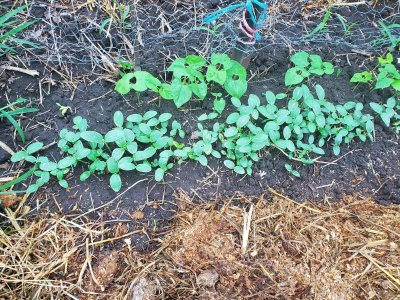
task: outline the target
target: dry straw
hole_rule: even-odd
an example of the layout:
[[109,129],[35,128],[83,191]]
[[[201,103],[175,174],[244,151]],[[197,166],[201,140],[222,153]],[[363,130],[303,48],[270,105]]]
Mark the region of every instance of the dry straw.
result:
[[400,293],[400,208],[396,206],[380,206],[369,200],[361,200],[349,197],[340,202],[322,205],[307,203],[298,203],[270,189],[272,200],[238,197],[205,205],[194,205],[186,194],[182,193],[177,196],[181,209],[170,225],[170,231],[161,239],[154,240],[158,246],[151,252],[139,252],[134,250],[129,238],[134,233],[119,224],[109,229],[101,223],[82,218],[56,217],[27,220],[17,219],[10,209],[6,209],[9,226],[0,231],[0,299],[221,299],[396,299]]

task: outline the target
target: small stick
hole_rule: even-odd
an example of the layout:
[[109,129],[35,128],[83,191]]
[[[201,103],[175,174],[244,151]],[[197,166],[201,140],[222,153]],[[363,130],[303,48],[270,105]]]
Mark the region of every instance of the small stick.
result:
[[23,69],[18,67],[10,66],[1,66],[0,69],[2,69],[10,71],[14,71],[26,74],[32,76],[37,76],[39,75],[38,71],[34,70],[27,69]]
[[11,148],[1,141],[0,142],[0,147],[5,151],[11,155],[14,155],[15,153]]
[[248,213],[244,212],[243,227],[242,244],[241,251],[242,255],[245,255],[247,250],[249,237],[251,226],[251,222],[253,213],[254,205],[251,205]]

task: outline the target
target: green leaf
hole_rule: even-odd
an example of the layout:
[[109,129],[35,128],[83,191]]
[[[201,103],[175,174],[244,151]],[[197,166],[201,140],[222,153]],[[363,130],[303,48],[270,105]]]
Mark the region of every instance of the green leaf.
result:
[[270,91],[267,91],[265,94],[266,99],[269,104],[274,105],[276,101],[276,97],[274,93]]
[[381,117],[381,118],[387,127],[391,126],[390,125],[392,114],[388,113],[389,112],[385,112],[380,115]]
[[241,175],[245,174],[245,171],[243,167],[241,166],[235,166],[233,170],[234,170],[234,172]]
[[373,102],[369,103],[369,104],[373,111],[374,111],[379,114],[381,114],[382,113],[384,109],[383,105]]
[[139,161],[146,160],[153,156],[156,152],[156,150],[155,148],[151,146],[142,151],[138,151],[133,155],[134,161]]
[[250,120],[250,116],[248,115],[243,115],[239,117],[236,123],[237,127],[240,128],[244,127],[249,121]]
[[106,133],[104,140],[106,143],[110,143],[125,139],[125,134],[123,129],[121,128],[116,128]]
[[27,189],[26,192],[29,194],[36,192],[39,188],[40,187],[36,184],[34,184],[30,185]]
[[175,79],[172,83],[173,99],[174,102],[177,107],[178,108],[179,108],[191,99],[192,95],[192,91],[190,87],[181,82],[179,79]]
[[325,98],[325,92],[321,85],[317,84],[315,87],[315,88],[317,95],[318,99],[320,100],[324,100]]
[[132,114],[127,117],[127,121],[134,123],[139,123],[143,121],[143,117],[141,115],[137,114]]
[[236,108],[240,108],[242,105],[241,101],[237,98],[235,97],[231,97],[231,102]]
[[155,180],[159,182],[159,181],[163,180],[165,172],[163,169],[159,168],[157,170],[156,168],[155,175]]
[[395,80],[392,84],[392,86],[396,91],[400,92],[400,80]]
[[150,135],[152,132],[152,128],[151,130],[150,126],[145,123],[140,123],[139,126],[140,131],[146,135]]
[[225,160],[224,163],[225,166],[229,169],[234,169],[235,167],[235,163],[233,161],[229,160]]
[[80,175],[80,179],[81,181],[85,181],[91,176],[91,172],[90,171],[86,171],[84,172]]
[[127,145],[127,149],[129,153],[134,154],[137,152],[138,148],[138,144],[136,142],[132,142]]
[[283,135],[286,140],[290,139],[291,135],[291,131],[289,126],[285,126],[284,130],[283,131]]
[[118,127],[122,127],[123,125],[124,119],[123,115],[121,111],[116,111],[114,114],[113,121],[114,119],[114,124]]
[[[31,176],[35,171],[35,168],[31,168],[31,169],[27,171],[27,172],[20,176],[4,184],[0,185],[0,191],[3,191],[8,189],[14,185],[25,180]],[[1,192],[0,194],[1,196]]]
[[204,66],[206,62],[207,61],[203,58],[199,56],[195,55],[188,55],[185,59],[185,63],[186,63],[190,66],[195,69],[198,69]]
[[230,138],[238,134],[238,132],[237,128],[233,127],[228,127],[230,128],[226,129],[224,134],[226,138]]
[[141,163],[143,164],[139,164],[136,166],[136,170],[143,173],[147,173],[151,171],[151,166],[147,163]]
[[49,162],[51,161],[47,162],[44,162],[39,165],[39,168],[44,171],[50,172],[56,170],[58,167],[57,163],[53,162]]
[[114,159],[118,161],[123,155],[125,151],[124,149],[119,148],[115,148],[112,152],[112,156]]
[[197,159],[200,164],[204,166],[207,166],[208,162],[207,158],[205,157],[207,156],[202,155],[197,158],[199,159]]
[[304,68],[310,65],[309,60],[308,60],[310,55],[306,52],[302,51],[300,52],[298,52],[291,57],[290,59],[291,63],[292,61],[296,66]]
[[257,95],[252,94],[250,96],[249,94],[248,102],[249,106],[253,107],[251,108],[255,108],[259,106],[260,106],[260,100]]
[[328,62],[323,62],[323,65],[325,74],[330,75],[334,73],[334,68],[332,63]]
[[120,169],[126,171],[131,171],[135,169],[135,165],[131,162],[134,160],[130,157],[122,157],[118,162],[118,169]]
[[386,77],[381,78],[380,79],[378,75],[377,81],[375,87],[375,89],[384,89],[389,87],[394,81],[394,79]]
[[85,131],[81,133],[81,138],[91,143],[95,143],[99,144],[103,143],[103,137],[100,133],[93,131]]
[[227,77],[226,81],[224,85],[225,90],[232,96],[240,99],[245,93],[247,90],[247,88],[246,69],[236,61],[232,61],[232,67],[227,70]]
[[62,159],[58,162],[58,168],[61,169],[65,169],[70,167],[76,163],[76,162],[75,158],[71,157],[72,156],[68,156]]
[[304,78],[304,77],[298,74],[298,72],[302,70],[297,67],[295,67],[293,68],[288,69],[285,75],[285,85],[287,86],[291,86],[296,85],[302,82]]
[[350,81],[350,82],[355,83],[367,83],[372,80],[373,76],[372,76],[371,72],[365,71],[364,72],[356,73],[353,76]]
[[18,162],[25,159],[25,158],[29,156],[30,155],[26,152],[28,151],[22,150],[24,151],[20,151],[13,154],[11,158],[11,161],[15,163],[16,162]]
[[164,113],[160,115],[158,119],[161,123],[165,122],[171,119],[172,118],[172,114],[168,113]]
[[224,111],[226,105],[226,101],[223,99],[218,99],[220,100],[215,99],[213,103],[214,109],[214,110],[220,114]]
[[118,173],[119,169],[118,168],[118,163],[116,159],[112,157],[110,157],[107,161],[107,168],[109,172],[113,174]]
[[172,100],[174,97],[172,86],[169,84],[162,83],[159,89],[159,93],[161,97],[167,100]]
[[112,190],[116,192],[120,191],[121,187],[122,187],[122,183],[121,178],[119,174],[112,174],[110,178],[110,186],[112,189]]
[[388,108],[392,108],[393,109],[396,105],[396,99],[393,97],[392,97],[388,99],[387,102],[387,106]]
[[225,69],[220,70],[219,71],[215,65],[209,65],[207,69],[206,76],[207,81],[209,82],[213,81],[223,86],[226,81],[227,77],[227,73]]
[[157,112],[155,111],[149,110],[151,111],[147,111],[143,116],[143,120],[147,120],[146,121],[156,116],[157,114]]
[[239,113],[236,112],[231,114],[227,117],[226,123],[228,124],[232,124],[237,122],[240,117]]
[[43,143],[39,142],[35,142],[31,144],[27,147],[26,152],[30,155],[31,155],[37,152],[43,147]]
[[58,182],[60,186],[64,188],[65,189],[69,188],[67,187],[69,186],[67,181],[63,179]]

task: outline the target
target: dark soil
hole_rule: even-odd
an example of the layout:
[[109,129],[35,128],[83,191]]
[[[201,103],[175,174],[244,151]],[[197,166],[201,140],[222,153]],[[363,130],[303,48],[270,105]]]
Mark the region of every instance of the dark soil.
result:
[[[115,194],[108,186],[108,176],[96,176],[83,183],[78,180],[81,169],[77,169],[69,180],[70,189],[64,190],[54,181],[32,198],[32,207],[37,205],[65,213],[76,211],[88,212],[104,205],[108,206],[106,219],[134,220],[133,211],[144,210],[144,220],[150,220],[153,225],[172,216],[176,209],[174,202],[174,193],[181,191],[200,201],[221,197],[229,197],[238,193],[245,195],[261,195],[271,187],[296,200],[334,201],[346,195],[356,193],[367,197],[372,196],[381,204],[394,203],[400,204],[400,139],[394,132],[377,122],[374,142],[354,142],[342,148],[342,156],[336,157],[329,151],[320,160],[331,163],[310,165],[292,164],[302,174],[300,179],[289,176],[284,166],[288,162],[287,158],[277,151],[263,153],[261,161],[255,165],[253,176],[238,176],[224,167],[222,161],[210,160],[208,168],[191,161],[175,167],[167,174],[163,183],[157,183],[152,178],[152,174],[124,173],[122,195]],[[40,76],[35,78],[11,72],[1,91],[0,107],[6,98],[12,100],[21,97],[30,98],[32,106],[40,108],[40,113],[25,115],[21,121],[26,133],[28,142],[36,140],[48,145],[58,141],[58,132],[63,128],[72,128],[72,116],[79,115],[88,119],[91,128],[104,133],[113,127],[112,116],[116,110],[121,110],[125,115],[153,110],[172,113],[174,118],[183,124],[187,138],[196,129],[197,117],[206,112],[210,112],[211,101],[200,102],[193,100],[179,111],[171,101],[158,101],[153,93],[130,94],[124,97],[115,92],[113,84],[101,79],[100,75],[83,76],[73,81],[75,85],[44,64],[34,63],[26,67],[40,71]],[[382,102],[388,98],[389,94],[372,90],[366,85],[354,86],[349,81],[354,72],[374,68],[375,64],[370,57],[353,52],[349,48],[308,44],[298,48],[307,50],[333,62],[339,73],[313,79],[307,83],[311,86],[317,83],[323,86],[329,100],[339,104],[347,101]],[[285,46],[272,46],[254,54],[248,70],[249,75],[256,74],[249,82],[249,93],[253,93],[263,98],[264,91],[287,92],[282,80],[289,65],[290,50]],[[9,124],[4,121],[0,125],[0,140],[15,149],[20,149],[23,145],[15,136]],[[61,118],[56,102],[71,107],[73,114]],[[91,74],[92,65],[73,67],[73,74]],[[54,144],[42,153],[50,157],[59,158],[61,153]],[[0,168],[9,158],[0,148]],[[7,169],[0,169],[6,175],[19,166],[3,166]],[[38,93],[41,85],[42,93]],[[232,108],[228,107],[225,114]]]

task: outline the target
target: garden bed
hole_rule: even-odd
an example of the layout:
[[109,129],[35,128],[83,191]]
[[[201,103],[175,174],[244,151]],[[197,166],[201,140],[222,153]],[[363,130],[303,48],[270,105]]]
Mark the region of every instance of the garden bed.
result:
[[[251,59],[247,71],[247,91],[240,100],[245,105],[251,95],[256,95],[264,106],[267,102],[266,91],[276,94],[287,93],[289,97],[276,101],[279,108],[287,106],[295,87],[285,84],[285,74],[293,65],[293,54],[303,51],[319,56],[334,67],[334,73],[307,77],[304,81],[313,94],[322,86],[326,98],[332,105],[339,106],[352,101],[362,104],[364,113],[373,115],[374,127],[370,134],[373,140],[360,141],[357,137],[348,144],[341,144],[340,154],[335,155],[332,145],[336,137],[328,136],[321,155],[312,154],[313,164],[303,164],[298,156],[290,161],[288,152],[278,146],[264,147],[256,154],[261,159],[253,164],[251,174],[240,174],[229,169],[225,160],[209,156],[206,166],[192,159],[180,161],[178,156],[172,158],[173,167],[165,172],[163,179],[154,180],[154,168],[150,173],[133,171],[121,172],[122,188],[111,188],[109,182],[112,171],[109,165],[103,174],[94,174],[82,182],[79,176],[88,169],[86,164],[78,164],[64,176],[69,188],[62,188],[54,177],[45,185],[29,195],[22,193],[14,195],[12,191],[25,190],[35,182],[29,178],[10,189],[11,195],[0,195],[4,212],[1,216],[2,226],[20,234],[24,232],[13,218],[29,216],[23,230],[37,217],[31,229],[35,232],[62,224],[68,241],[68,234],[74,235],[72,253],[80,252],[71,269],[78,272],[84,262],[86,246],[101,245],[101,250],[91,250],[112,270],[125,268],[129,278],[135,274],[134,282],[125,278],[118,282],[117,293],[124,287],[139,289],[137,282],[163,288],[169,297],[215,297],[231,295],[254,296],[263,291],[260,287],[268,283],[270,296],[325,297],[329,291],[318,289],[319,282],[301,278],[292,284],[276,269],[272,279],[255,258],[252,262],[252,253],[257,250],[255,241],[242,258],[237,246],[243,235],[236,229],[244,224],[240,209],[222,205],[222,213],[197,209],[195,204],[203,206],[213,200],[227,199],[247,210],[263,196],[262,207],[255,206],[261,220],[268,215],[281,214],[297,220],[306,219],[298,227],[309,228],[321,218],[325,220],[323,232],[345,231],[346,221],[365,237],[375,232],[365,231],[367,215],[371,214],[385,231],[382,235],[361,241],[354,236],[343,232],[341,264],[349,258],[348,251],[365,251],[362,247],[349,248],[348,243],[361,243],[365,247],[378,239],[389,241],[378,245],[387,256],[386,266],[399,269],[391,249],[398,246],[398,234],[392,216],[398,213],[393,205],[400,204],[400,139],[395,127],[386,125],[370,106],[371,102],[384,103],[395,94],[393,88],[375,89],[372,82],[366,84],[350,82],[355,73],[373,70],[376,74],[380,58],[391,52],[395,58],[393,64],[398,67],[399,49],[394,37],[386,34],[379,21],[399,25],[399,5],[392,1],[370,4],[344,4],[340,2],[328,10],[331,1],[317,1],[313,6],[302,1],[270,1],[270,17],[261,32],[265,38],[247,49]],[[114,88],[124,72],[147,71],[162,81],[170,81],[174,76],[166,70],[176,58],[196,54],[209,60],[213,53],[230,53],[237,46],[235,32],[237,14],[232,20],[224,19],[225,26],[219,31],[199,29],[202,17],[223,5],[230,5],[233,1],[195,1],[191,2],[141,1],[141,5],[131,4],[129,14],[123,18],[125,6],[111,8],[106,0],[97,8],[81,1],[69,1],[48,6],[47,1],[36,1],[22,19],[34,17],[38,19],[22,36],[39,44],[39,49],[25,49],[8,56],[1,63],[10,67],[0,77],[0,108],[20,97],[28,99],[23,105],[40,110],[17,117],[25,135],[25,143],[7,118],[0,119],[0,141],[16,152],[35,142],[44,143],[40,155],[57,162],[64,157],[57,145],[61,129],[72,130],[76,116],[86,118],[90,129],[104,135],[115,127],[114,115],[119,110],[124,117],[153,111],[170,115],[181,124],[185,137],[177,137],[175,141],[189,147],[199,141],[199,117],[213,112],[213,98],[210,94],[202,101],[195,97],[180,107],[149,90],[121,95]],[[206,290],[202,284],[190,286],[207,268],[190,269],[190,276],[165,269],[166,265],[175,268],[187,241],[177,239],[173,232],[160,244],[160,240],[171,225],[178,233],[188,222],[195,227],[197,220],[233,215],[233,225],[217,222],[225,232],[222,239],[236,260],[243,259],[243,268],[236,274],[218,273],[220,291],[210,285]],[[350,270],[339,269],[331,272],[349,272],[332,293],[354,297],[361,292],[355,285],[347,289],[351,277],[359,279],[365,295],[384,298],[398,288],[398,274],[390,277],[380,263],[366,252],[362,252],[363,265]],[[284,249],[291,258],[282,257],[282,261],[299,262],[299,248],[285,242],[304,239],[295,234],[295,227],[281,233],[280,242],[263,236],[262,252],[274,258]],[[20,176],[33,165],[26,162],[11,161],[9,151],[0,146],[0,179],[7,180]],[[221,92],[227,104],[222,114],[215,119],[202,121],[204,128],[211,129],[216,122],[224,124],[229,116],[237,110],[225,89],[214,83],[213,92]],[[131,255],[131,246],[138,250],[157,250],[149,257],[142,253],[128,268],[120,257]],[[79,275],[80,283],[84,280],[86,291],[100,293],[98,283],[87,273]],[[297,203],[303,201],[332,205],[333,209],[324,208],[308,209]],[[279,192],[292,199],[289,203],[268,205]],[[320,260],[310,240],[303,241],[312,260]],[[373,199],[367,202],[336,203],[348,197]],[[328,11],[331,15],[328,23],[313,34]],[[239,276],[242,290],[232,285],[231,276]],[[158,269],[157,279],[142,275],[153,269]],[[359,224],[352,219],[359,210],[364,220]],[[111,293],[111,280],[104,278],[105,289]],[[329,253],[333,247],[322,251],[333,264],[334,259]],[[340,276],[329,273],[332,287]],[[169,284],[167,276],[180,280],[180,284]],[[24,282],[18,281],[18,291],[25,292]],[[196,243],[192,233],[184,233],[191,242]],[[78,291],[77,285],[72,284],[65,290]],[[183,200],[190,200],[190,208],[181,205]],[[397,37],[399,29],[394,25],[392,34]],[[57,257],[58,266],[69,267]],[[300,269],[293,268],[293,276],[299,276]],[[163,256],[161,261],[151,262],[159,254]],[[67,282],[76,282],[76,276],[66,278]],[[52,279],[60,280],[62,276],[57,272]],[[222,153],[223,146],[218,144],[215,149]],[[272,244],[278,242],[282,248],[272,248]],[[104,229],[107,237],[96,235]],[[283,217],[279,226],[288,226]],[[369,280],[375,280],[372,286],[366,287]],[[53,283],[43,285],[53,290]],[[26,292],[35,293],[31,285]],[[174,243],[174,250],[165,250]],[[333,217],[336,210],[344,212]],[[117,234],[109,234],[109,230],[116,230]],[[232,233],[233,240],[225,240]],[[252,276],[250,268],[257,268]],[[177,218],[179,209],[183,216]],[[73,229],[64,224],[73,224]]]

